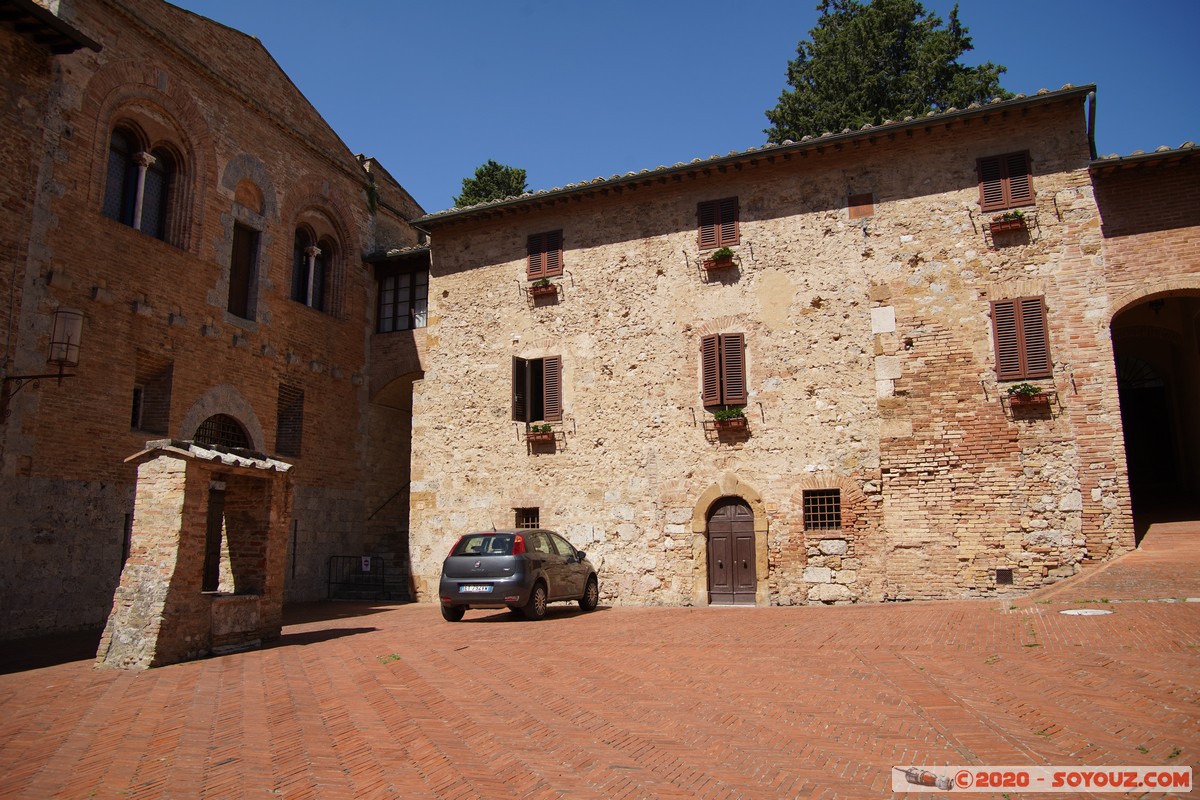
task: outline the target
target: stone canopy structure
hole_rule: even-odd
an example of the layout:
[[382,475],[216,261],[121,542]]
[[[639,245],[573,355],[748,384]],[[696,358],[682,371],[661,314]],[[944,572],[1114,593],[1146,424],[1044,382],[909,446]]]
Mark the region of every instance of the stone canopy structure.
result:
[[147,449],[127,459],[139,467],[132,545],[97,654],[98,665],[140,669],[255,646],[280,634],[292,492],[288,464],[255,453],[200,446],[193,443],[165,440],[148,443]]

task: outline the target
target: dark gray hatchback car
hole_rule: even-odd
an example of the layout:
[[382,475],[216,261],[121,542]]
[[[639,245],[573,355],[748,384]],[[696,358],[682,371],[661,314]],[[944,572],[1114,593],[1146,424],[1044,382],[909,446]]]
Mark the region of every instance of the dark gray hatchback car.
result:
[[448,621],[460,621],[468,608],[506,608],[522,612],[527,619],[537,620],[545,618],[547,603],[559,601],[577,601],[581,610],[590,611],[597,607],[599,594],[597,573],[583,551],[577,550],[556,532],[538,529],[473,532],[460,537],[443,563],[440,585],[441,614]]

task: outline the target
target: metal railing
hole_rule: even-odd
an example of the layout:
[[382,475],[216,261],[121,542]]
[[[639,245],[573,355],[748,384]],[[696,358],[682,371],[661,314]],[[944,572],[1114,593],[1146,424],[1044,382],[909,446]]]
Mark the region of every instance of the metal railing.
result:
[[[330,556],[328,564],[327,583],[327,598],[336,599],[335,589],[343,590],[342,594],[352,595],[357,599],[370,599],[379,600],[386,599],[386,566],[383,558],[376,556]],[[373,593],[372,597],[362,597]]]

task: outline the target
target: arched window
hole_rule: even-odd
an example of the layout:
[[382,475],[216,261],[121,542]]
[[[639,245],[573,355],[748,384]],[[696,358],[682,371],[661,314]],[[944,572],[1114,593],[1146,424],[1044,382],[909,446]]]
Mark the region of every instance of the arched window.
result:
[[222,414],[217,414],[205,420],[198,428],[193,438],[194,442],[199,445],[211,445],[227,448],[252,449],[250,438],[245,429],[238,420],[230,416]]
[[151,152],[153,160],[147,167],[144,184],[143,199],[140,223],[137,227],[144,232],[161,240],[165,240],[168,218],[168,203],[176,170],[174,160],[168,151],[160,148]]
[[336,253],[336,245],[330,238],[323,238],[317,241],[311,231],[305,227],[297,228],[294,243],[293,266],[292,299],[321,311],[329,312],[329,302],[331,269]]
[[103,209],[106,216],[160,239],[166,239],[168,206],[177,168],[176,159],[165,149],[157,148],[149,153],[144,149],[138,136],[129,128],[115,128],[111,137]]
[[131,132],[123,129],[115,129],[111,135],[103,212],[106,216],[130,226],[134,225],[134,210],[136,198],[137,178],[137,166],[134,160],[134,155],[139,149],[136,139]]

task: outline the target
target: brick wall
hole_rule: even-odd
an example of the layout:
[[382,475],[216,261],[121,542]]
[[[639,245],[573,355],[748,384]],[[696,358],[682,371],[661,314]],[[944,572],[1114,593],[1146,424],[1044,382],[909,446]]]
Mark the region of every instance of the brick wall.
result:
[[[4,428],[0,528],[11,545],[0,558],[0,636],[95,625],[105,617],[119,575],[127,517],[133,510],[134,468],[123,461],[152,438],[191,438],[204,418],[220,413],[239,419],[255,447],[274,454],[280,384],[304,391],[302,449],[296,463],[295,580],[289,570],[289,598],[323,597],[325,564],[330,554],[358,554],[364,545],[367,371],[374,285],[361,257],[375,248],[377,226],[388,244],[416,244],[416,233],[404,220],[420,211],[399,185],[381,173],[383,203],[371,204],[368,173],[279,69],[257,40],[156,0],[102,1],[72,6],[72,22],[105,47],[58,57],[51,90],[39,88],[50,68],[6,29],[4,57],[27,73],[29,114],[4,117],[6,186],[42,186],[36,197],[5,196],[4,202],[27,203],[22,230],[5,231],[6,240],[39,243],[14,270],[6,255],[4,280],[17,273],[22,300],[14,347],[18,365],[42,371],[53,310],[62,305],[85,313],[83,348],[77,377],[23,389]],[[111,129],[123,121],[137,126],[150,146],[173,150],[179,165],[164,242],[101,214]],[[336,243],[328,314],[292,300],[294,231],[302,223]],[[257,271],[252,284],[252,320],[228,312],[233,233],[237,223],[258,231]],[[167,370],[170,404],[148,431],[130,425],[134,386]],[[44,140],[30,141],[33,128],[46,130]],[[34,183],[29,165],[43,170]]]

